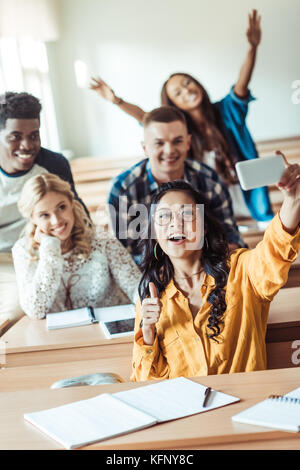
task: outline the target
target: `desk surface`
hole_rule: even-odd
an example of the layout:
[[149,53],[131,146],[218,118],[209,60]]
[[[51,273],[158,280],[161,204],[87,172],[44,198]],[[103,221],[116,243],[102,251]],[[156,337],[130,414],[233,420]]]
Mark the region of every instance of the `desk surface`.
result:
[[[0,356],[0,362],[6,367],[36,366],[44,364],[55,365],[68,362],[77,361],[90,361],[101,359],[97,372],[111,372],[119,374],[125,381],[130,379],[133,341],[133,335],[112,339],[106,339],[99,324],[48,331],[45,320],[32,320],[25,316],[18,322],[1,337],[1,344],[5,349]],[[81,372],[72,375],[83,375],[85,372]]]
[[[208,449],[300,449],[299,433],[289,433],[256,426],[238,424],[231,421],[231,416],[255,404],[271,394],[283,394],[300,387],[300,368],[236,374],[201,377],[193,380],[218,390],[239,397],[242,401],[228,406],[189,417],[157,425],[150,428],[111,439],[85,447],[89,449]],[[29,424],[24,421],[23,414],[48,408],[95,396],[100,393],[114,393],[119,391],[141,386],[148,383],[125,383],[121,384],[71,388],[56,390],[37,390],[0,393],[0,449],[60,449],[59,445]]]
[[8,354],[29,351],[33,351],[82,347],[106,345],[111,344],[132,343],[134,336],[127,336],[111,339],[106,338],[99,323],[85,326],[68,328],[53,330],[47,330],[46,325],[46,320],[31,320],[28,316],[24,316],[0,338],[6,343],[6,353]]
[[[86,326],[54,330],[47,330],[45,320],[32,320],[28,317],[24,316],[10,329],[0,339],[5,342],[6,348],[6,354],[34,351],[39,351],[70,348],[120,344],[132,344],[133,340],[133,336],[127,336],[110,340],[106,339],[99,324],[95,324]],[[280,290],[271,304],[268,322],[268,324],[273,326],[293,322],[300,322],[300,287],[294,287]]]

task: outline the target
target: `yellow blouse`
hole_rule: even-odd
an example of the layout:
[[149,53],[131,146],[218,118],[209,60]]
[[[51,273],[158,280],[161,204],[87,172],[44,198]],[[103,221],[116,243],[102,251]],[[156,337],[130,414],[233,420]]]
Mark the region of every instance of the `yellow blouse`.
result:
[[138,301],[136,318],[131,381],[174,378],[180,376],[186,377],[225,373],[243,372],[266,369],[266,351],[265,338],[270,302],[279,290],[287,281],[290,265],[297,257],[300,246],[300,227],[293,236],[284,231],[278,213],[267,227],[263,240],[252,250],[243,248],[236,250],[230,255],[230,270],[226,290],[226,302],[227,308],[223,316],[220,335],[217,336],[218,343],[206,336],[211,332],[207,325],[211,305],[206,301],[215,284],[212,276],[206,275],[201,288],[203,303],[194,320],[190,310],[188,300],[171,281],[161,296],[162,309],[159,321],[156,326],[157,332],[153,346],[144,345],[142,332],[140,328],[140,301]]

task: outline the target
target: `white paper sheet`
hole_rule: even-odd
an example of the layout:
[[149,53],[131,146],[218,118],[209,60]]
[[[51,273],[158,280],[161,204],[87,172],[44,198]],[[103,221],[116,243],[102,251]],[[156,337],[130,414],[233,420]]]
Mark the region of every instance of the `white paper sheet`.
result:
[[38,412],[25,414],[24,419],[34,425],[64,447],[70,449],[84,446],[84,445],[140,429],[150,426],[156,422],[155,418],[132,408],[108,394],[102,394],[91,399],[85,400]]
[[159,422],[175,419],[206,411],[232,403],[240,400],[238,398],[212,390],[211,394],[206,407],[202,406],[204,397],[204,393],[207,387],[192,381],[183,377],[167,380],[154,384],[124,392],[119,392],[113,395],[128,404],[141,410],[157,418]]

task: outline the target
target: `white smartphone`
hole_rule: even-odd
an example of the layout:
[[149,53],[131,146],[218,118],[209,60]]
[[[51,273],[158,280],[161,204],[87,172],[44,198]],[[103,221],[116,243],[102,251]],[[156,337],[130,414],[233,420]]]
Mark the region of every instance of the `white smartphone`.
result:
[[110,321],[101,321],[100,324],[106,337],[110,339],[113,338],[125,336],[132,335],[134,334],[134,330],[135,318],[128,318],[130,319],[125,319]]
[[239,162],[235,165],[238,177],[243,190],[248,190],[268,185],[277,184],[280,180],[282,175],[285,170],[285,164],[281,155],[274,155],[267,157],[261,157],[250,160]]

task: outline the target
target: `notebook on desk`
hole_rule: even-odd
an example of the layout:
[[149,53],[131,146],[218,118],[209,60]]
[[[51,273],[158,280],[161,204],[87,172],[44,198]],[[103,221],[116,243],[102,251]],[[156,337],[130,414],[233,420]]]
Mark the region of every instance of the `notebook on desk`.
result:
[[[46,315],[46,326],[48,330],[74,327],[87,325],[99,322],[104,324],[108,321],[112,332],[115,331],[120,332],[122,329],[116,322],[135,318],[135,307],[131,304],[127,305],[121,305],[98,308],[89,307],[85,307],[77,309],[54,313],[50,313]],[[125,328],[123,325],[123,332]]]
[[46,326],[48,330],[58,329],[65,328],[88,325],[96,322],[97,321],[95,317],[94,310],[92,307],[83,307],[85,308],[76,309],[62,312],[52,313],[46,315]]
[[185,378],[181,377],[112,394],[102,394],[90,399],[84,400],[42,411],[24,414],[24,419],[35,426],[67,449],[72,449],[113,437],[142,429],[158,423],[176,419],[207,411],[239,401],[236,397],[212,390],[207,406],[203,408],[203,400],[207,387]]
[[247,409],[240,413],[232,417],[232,421],[241,423],[256,425],[282,430],[294,432],[300,432],[300,387],[294,391],[284,396],[272,396],[252,407]]

